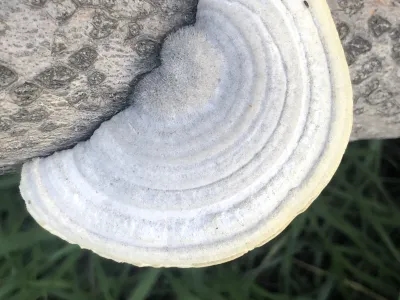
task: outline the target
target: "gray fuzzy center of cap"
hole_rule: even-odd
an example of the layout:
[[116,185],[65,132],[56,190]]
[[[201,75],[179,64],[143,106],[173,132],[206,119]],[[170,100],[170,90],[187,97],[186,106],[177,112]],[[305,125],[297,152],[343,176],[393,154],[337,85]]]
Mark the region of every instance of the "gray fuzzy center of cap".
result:
[[161,53],[161,66],[143,79],[138,85],[134,96],[134,105],[145,114],[148,114],[157,119],[173,119],[177,117],[185,117],[206,107],[217,86],[221,76],[221,69],[222,59],[220,54],[203,32],[196,28],[192,27],[179,31],[167,39]]

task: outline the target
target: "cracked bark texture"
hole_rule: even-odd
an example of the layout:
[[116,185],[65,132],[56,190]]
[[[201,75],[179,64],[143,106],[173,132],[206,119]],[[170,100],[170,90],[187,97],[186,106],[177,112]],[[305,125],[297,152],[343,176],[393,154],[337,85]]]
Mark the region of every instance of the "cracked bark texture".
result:
[[400,0],[328,0],[346,55],[350,69],[354,95],[354,123],[352,135],[352,139],[394,138],[400,136]]
[[[102,122],[129,105],[128,96],[141,76],[159,65],[157,58],[163,40],[167,34],[183,26],[194,22],[197,0],[0,0],[0,174],[33,157],[47,155],[58,150],[67,148],[88,137]],[[343,44],[350,67],[354,90],[354,108],[355,120],[352,139],[388,138],[400,136],[400,0],[328,0]]]

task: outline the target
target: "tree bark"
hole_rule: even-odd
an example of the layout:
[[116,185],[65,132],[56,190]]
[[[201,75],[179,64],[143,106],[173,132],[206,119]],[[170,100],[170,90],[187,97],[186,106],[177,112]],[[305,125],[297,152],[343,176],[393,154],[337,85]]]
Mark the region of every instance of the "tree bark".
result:
[[[158,66],[157,56],[163,40],[168,33],[195,21],[196,0],[140,0],[136,1],[106,0],[18,0],[0,2],[0,173],[10,169],[32,157],[48,155],[55,151],[70,147],[90,136],[101,123],[130,104],[129,95],[140,77]],[[348,59],[354,89],[355,117],[352,139],[390,138],[400,136],[400,23],[396,23],[400,16],[400,0],[328,0]]]
[[346,55],[350,69],[354,95],[354,122],[352,140],[358,139],[393,138],[400,136],[400,14],[400,0],[328,0]]

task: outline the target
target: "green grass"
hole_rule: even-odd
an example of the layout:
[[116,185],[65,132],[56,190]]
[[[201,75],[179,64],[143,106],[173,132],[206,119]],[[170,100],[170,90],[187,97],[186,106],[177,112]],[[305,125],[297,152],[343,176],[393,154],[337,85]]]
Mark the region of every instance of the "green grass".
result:
[[295,219],[287,229],[270,243],[249,253],[241,258],[221,265],[198,269],[164,269],[138,268],[104,259],[90,252],[64,242],[41,229],[28,215],[18,192],[18,175],[0,177],[0,299],[13,300],[57,299],[78,300],[139,300],[143,299],[220,300],[274,299],[278,300],[307,299],[325,300],[330,299],[400,299],[400,141],[370,141],[351,144],[340,167],[331,183],[307,211]]

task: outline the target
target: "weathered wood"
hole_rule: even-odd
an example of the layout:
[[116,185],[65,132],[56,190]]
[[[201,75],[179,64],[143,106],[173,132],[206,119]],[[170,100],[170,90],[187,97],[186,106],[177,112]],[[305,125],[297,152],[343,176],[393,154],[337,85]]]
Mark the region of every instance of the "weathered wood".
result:
[[344,47],[350,68],[354,94],[354,122],[352,139],[394,138],[400,136],[400,20],[400,0],[328,0],[335,21]]

